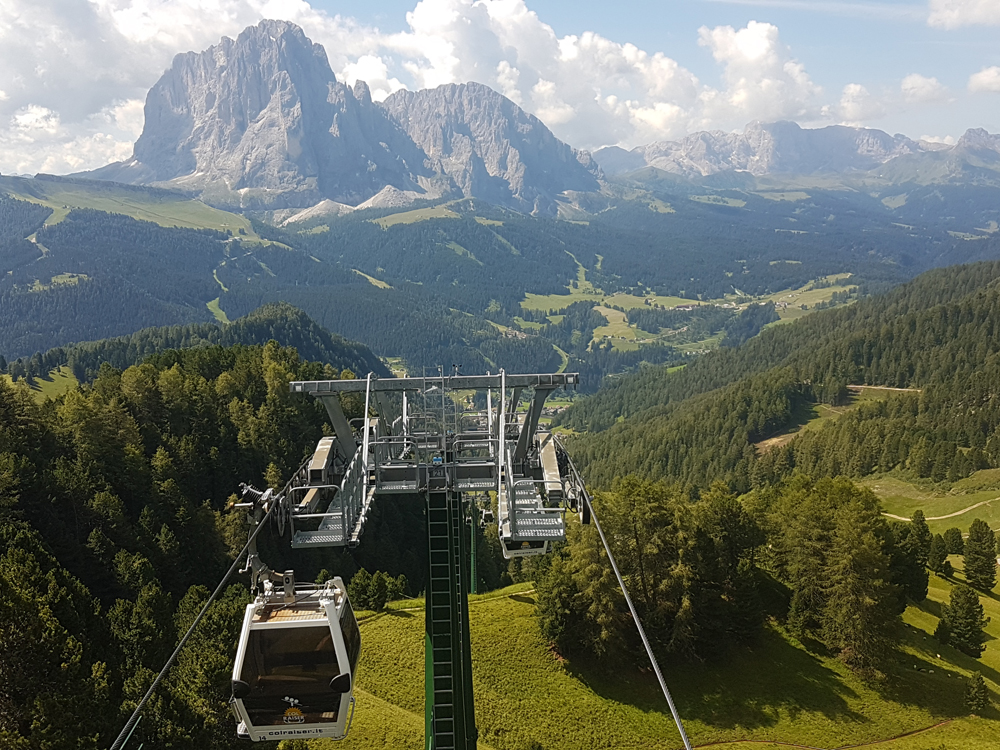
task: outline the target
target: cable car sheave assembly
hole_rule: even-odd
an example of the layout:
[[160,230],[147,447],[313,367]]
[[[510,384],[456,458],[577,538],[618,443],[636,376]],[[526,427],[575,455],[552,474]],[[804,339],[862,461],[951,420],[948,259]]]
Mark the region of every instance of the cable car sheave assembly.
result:
[[[498,375],[424,377],[292,382],[289,390],[318,398],[326,408],[335,435],[324,437],[280,492],[243,487],[250,528],[248,543],[213,593],[133,713],[111,750],[118,750],[128,741],[147,701],[245,553],[255,600],[246,609],[233,670],[231,703],[239,735],[255,741],[291,738],[346,737],[353,715],[353,688],[362,639],[343,580],[338,577],[319,585],[297,583],[293,571],[274,572],[257,555],[256,538],[269,519],[280,537],[288,530],[292,549],[357,546],[373,503],[382,495],[408,495],[425,504],[427,557],[425,621],[425,747],[429,750],[475,750],[478,734],[474,713],[468,597],[475,589],[475,535],[472,524],[496,522],[504,558],[544,554],[565,537],[565,513],[577,512],[582,523],[595,523],[686,749],[691,747],[580,476],[556,435],[537,429],[545,401],[553,391],[578,385],[576,373],[508,375],[502,370]],[[348,421],[339,402],[342,393],[364,393],[364,418]],[[518,410],[524,390],[532,389],[527,410]]]
[[[406,378],[293,382],[290,391],[314,396],[324,404],[335,434],[324,438],[280,494],[267,501],[259,492],[254,513],[260,517],[270,502],[278,529],[289,528],[293,549],[358,545],[372,504],[380,495],[409,495],[424,501],[427,521],[427,592],[425,613],[426,729],[428,749],[475,748],[477,736],[473,702],[468,594],[474,591],[474,534],[469,533],[470,524],[492,516],[491,493],[498,499],[496,521],[505,557],[544,554],[565,537],[565,508],[575,507],[583,487],[565,490],[556,444],[549,434],[537,432],[545,399],[556,389],[576,386],[578,375],[570,373],[508,376],[504,371],[497,375]],[[343,736],[347,692],[342,694],[340,714],[330,710],[329,729],[320,714],[291,711],[295,727],[257,727],[248,709],[247,684],[238,674],[247,674],[254,630],[268,627],[253,618],[250,605],[234,673],[234,705],[244,730],[254,739],[293,736]],[[279,609],[296,598],[292,591],[277,592],[275,573],[257,567],[251,554],[250,567],[274,601],[258,599],[258,610]],[[364,393],[366,417],[349,423],[339,402],[342,393]],[[285,695],[272,699],[267,720],[284,720],[278,700],[301,700],[289,686]],[[533,389],[526,413],[517,412],[523,390]],[[477,408],[468,391],[484,394]],[[287,626],[277,623],[269,625],[275,632]]]

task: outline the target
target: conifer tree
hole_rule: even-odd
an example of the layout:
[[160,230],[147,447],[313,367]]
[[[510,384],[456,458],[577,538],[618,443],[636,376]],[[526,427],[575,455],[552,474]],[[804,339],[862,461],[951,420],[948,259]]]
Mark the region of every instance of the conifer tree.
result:
[[361,568],[351,579],[348,585],[348,595],[355,610],[363,610],[374,609],[371,604],[370,592],[372,587],[372,576],[366,569]]
[[954,527],[945,531],[943,535],[948,554],[964,554],[964,542],[961,529]]
[[970,713],[976,715],[981,714],[989,707],[989,692],[981,673],[977,671],[972,674],[966,688],[966,705]]
[[965,572],[968,583],[975,588],[985,591],[993,589],[996,584],[996,542],[994,533],[985,522],[980,519],[975,519],[970,528],[969,536],[965,543]]
[[935,534],[932,538],[927,563],[927,565],[932,571],[940,573],[942,571],[944,563],[947,562],[947,552],[946,543],[941,534]]
[[839,649],[841,658],[865,679],[876,681],[882,679],[898,639],[897,629],[900,617],[897,605],[898,592],[890,580],[889,557],[883,553],[879,533],[882,520],[876,509],[864,506],[859,502],[853,502],[839,510],[830,557],[830,577],[829,594],[823,624],[823,637],[828,646]]
[[917,561],[921,567],[927,567],[932,540],[932,535],[927,525],[923,511],[917,508],[914,512],[911,518],[911,536]]
[[[984,649],[985,634],[984,629],[989,620],[984,615],[984,610],[977,594],[968,586],[959,583],[952,589],[949,600],[949,604],[943,607],[942,626],[940,624],[936,634],[942,642],[947,642],[967,654],[978,658]],[[946,634],[943,640],[938,632]]]

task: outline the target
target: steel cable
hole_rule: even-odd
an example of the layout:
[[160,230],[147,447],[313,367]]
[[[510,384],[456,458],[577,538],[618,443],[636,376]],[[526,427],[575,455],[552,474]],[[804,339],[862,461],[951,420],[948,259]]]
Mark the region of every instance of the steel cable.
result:
[[193,633],[210,606],[217,597],[229,579],[239,566],[243,558],[249,551],[258,534],[265,525],[266,521],[273,511],[280,503],[280,498],[275,498],[269,508],[249,537],[246,545],[236,557],[228,571],[219,583],[198,614],[139,703],[112,746],[110,750],[120,750],[130,735],[141,715],[143,709],[155,690],[167,673]]
[[580,476],[568,453],[563,446],[570,467],[575,475],[582,491],[582,498],[588,509],[601,540],[611,566],[616,576],[638,632],[640,636],[674,720],[686,750],[693,750],[684,728],[682,722],[671,695],[663,677],[627,588],[623,578],[619,570],[606,538]]

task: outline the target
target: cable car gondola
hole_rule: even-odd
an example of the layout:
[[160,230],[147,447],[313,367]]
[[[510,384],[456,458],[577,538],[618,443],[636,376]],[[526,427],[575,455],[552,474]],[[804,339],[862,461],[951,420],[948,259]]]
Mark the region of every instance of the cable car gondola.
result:
[[353,713],[353,682],[361,645],[360,631],[342,579],[337,577],[322,586],[295,584],[292,573],[286,573],[284,592],[267,585],[263,594],[247,607],[232,676],[232,708],[238,723],[238,734],[254,741],[320,737],[340,739],[346,736]]

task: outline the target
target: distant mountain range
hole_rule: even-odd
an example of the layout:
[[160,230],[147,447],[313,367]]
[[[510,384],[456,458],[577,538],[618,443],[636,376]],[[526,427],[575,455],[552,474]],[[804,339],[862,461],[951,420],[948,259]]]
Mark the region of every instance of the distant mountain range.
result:
[[147,96],[144,128],[130,159],[85,174],[91,178],[179,188],[200,193],[207,202],[239,208],[305,208],[326,200],[350,206],[395,206],[422,198],[477,197],[526,212],[554,214],[554,197],[563,190],[599,190],[600,171],[587,152],[578,152],[555,138],[542,122],[490,88],[473,82],[417,92],[401,91],[382,103],[374,103],[363,80],[352,89],[336,80],[322,46],[311,42],[297,25],[280,21],[264,21],[243,31],[236,40],[227,38],[204,52],[180,54]]
[[708,131],[696,133],[678,141],[656,142],[627,151],[618,147],[602,148],[593,155],[607,176],[614,177],[649,167],[682,177],[698,179],[725,172],[744,172],[754,176],[862,175],[896,184],[909,183],[968,182],[1000,185],[1000,135],[992,135],[981,129],[969,130],[954,146],[914,140],[902,135],[890,135],[880,130],[842,126],[805,129],[793,122],[784,121],[767,124],[751,121],[742,133]]
[[295,222],[367,208],[402,208],[415,202],[473,198],[533,215],[570,217],[605,210],[608,196],[625,197],[613,184],[620,181],[654,193],[671,187],[751,190],[780,188],[782,184],[876,190],[905,185],[1000,186],[1000,136],[970,129],[955,146],[921,141],[873,129],[839,126],[807,130],[792,122],[749,123],[743,133],[699,132],[677,141],[661,141],[627,150],[617,147],[602,148],[592,156],[563,143],[537,118],[491,88],[478,83],[450,84],[431,90],[399,91],[377,104],[363,80],[350,87],[336,80],[322,45],[312,43],[295,24],[267,20],[204,51],[180,54],[147,96],[144,128],[130,159],[79,176],[95,179],[180,189],[218,207],[240,210],[277,209],[276,221]]

